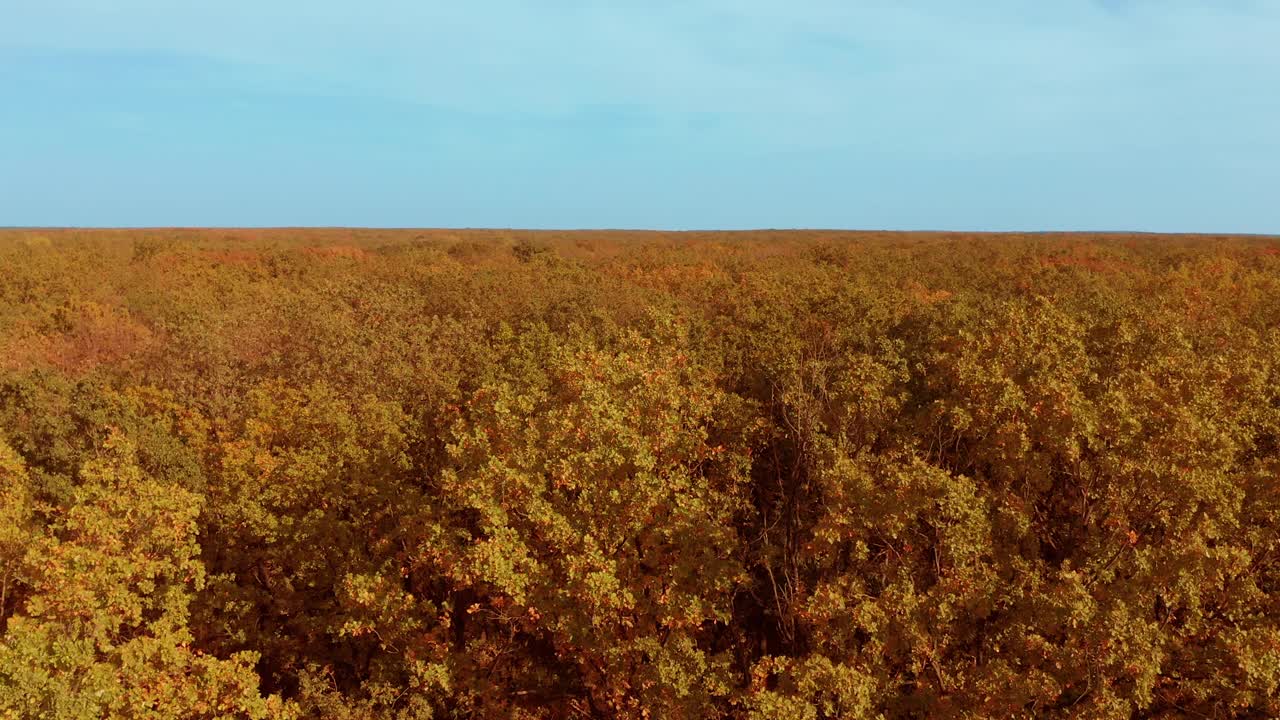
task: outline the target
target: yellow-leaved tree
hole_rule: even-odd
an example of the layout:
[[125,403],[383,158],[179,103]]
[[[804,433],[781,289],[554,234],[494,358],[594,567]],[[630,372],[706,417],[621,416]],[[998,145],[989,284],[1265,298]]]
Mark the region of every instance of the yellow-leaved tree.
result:
[[24,493],[25,469],[7,445],[0,445],[0,472],[5,476],[2,513],[6,522],[0,540],[0,568],[7,591],[22,599],[0,638],[0,716],[81,720],[107,718],[264,718],[281,705],[260,698],[251,653],[221,660],[191,649],[187,606],[205,581],[196,536],[201,497],[149,478],[138,467],[131,444],[120,435],[112,435],[97,458],[84,465],[72,505],[54,512],[47,528],[38,528],[28,494]]

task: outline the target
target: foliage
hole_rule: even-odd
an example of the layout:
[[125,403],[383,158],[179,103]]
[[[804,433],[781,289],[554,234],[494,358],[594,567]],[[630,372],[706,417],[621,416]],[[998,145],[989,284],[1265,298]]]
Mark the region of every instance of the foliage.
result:
[[1269,238],[829,233],[583,233],[452,231],[45,231],[35,243],[24,232],[0,232],[0,718],[695,718],[1280,717],[1280,242]]

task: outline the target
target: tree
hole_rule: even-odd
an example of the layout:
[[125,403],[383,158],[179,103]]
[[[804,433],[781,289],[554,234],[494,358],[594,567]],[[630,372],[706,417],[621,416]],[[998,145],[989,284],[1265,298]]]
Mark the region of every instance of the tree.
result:
[[100,718],[264,718],[280,704],[259,697],[252,653],[221,659],[193,650],[187,622],[190,599],[205,583],[196,537],[201,498],[193,493],[157,482],[139,471],[131,444],[118,433],[105,442],[101,457],[85,465],[73,505],[58,515],[46,534],[29,529],[20,571],[27,595],[21,609],[9,619],[0,647],[0,711],[15,717],[46,717],[61,720]]

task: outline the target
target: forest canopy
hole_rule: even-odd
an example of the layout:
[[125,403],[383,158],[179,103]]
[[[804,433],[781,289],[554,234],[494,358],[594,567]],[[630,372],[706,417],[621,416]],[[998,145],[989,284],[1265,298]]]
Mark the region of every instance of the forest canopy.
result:
[[1280,717],[1280,239],[1255,237],[791,232],[701,233],[328,230],[0,230],[0,718],[399,718],[1066,718]]

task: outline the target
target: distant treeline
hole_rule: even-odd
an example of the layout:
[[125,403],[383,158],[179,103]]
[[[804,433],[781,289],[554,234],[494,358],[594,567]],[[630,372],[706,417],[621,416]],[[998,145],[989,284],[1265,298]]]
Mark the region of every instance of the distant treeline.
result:
[[0,231],[0,718],[654,718],[1280,718],[1280,240],[1244,237],[912,234],[822,232],[692,233],[310,230],[28,230]]

